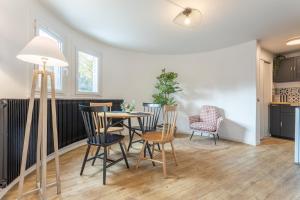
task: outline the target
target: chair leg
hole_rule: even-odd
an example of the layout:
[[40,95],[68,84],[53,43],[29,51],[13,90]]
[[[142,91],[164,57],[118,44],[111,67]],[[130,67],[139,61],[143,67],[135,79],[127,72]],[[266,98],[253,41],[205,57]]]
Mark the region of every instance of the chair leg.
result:
[[122,140],[122,145],[123,145],[125,149],[125,153],[127,156],[127,146],[124,140]]
[[166,162],[166,158],[165,153],[164,144],[162,144],[162,155],[163,167],[163,171],[164,177],[167,177]]
[[109,156],[110,155],[111,147],[110,145],[108,148],[107,146],[107,155]]
[[103,165],[103,185],[107,184],[106,183],[106,169],[107,155],[107,148],[105,145],[104,150]]
[[152,157],[154,157],[155,145],[155,143],[153,141],[152,148]]
[[220,139],[220,138],[217,132],[217,137],[219,141]]
[[129,133],[129,143],[127,148],[127,152],[129,152],[130,148],[132,145],[133,138],[134,134],[134,132],[132,132],[131,125],[131,120],[129,117],[128,121]]
[[[151,151],[150,146],[148,142],[146,142],[146,146],[150,157],[152,159],[153,157]],[[155,163],[156,162],[152,161],[152,165],[155,166]]]
[[85,166],[88,156],[88,155],[90,151],[90,147],[91,147],[88,143],[88,145],[85,156],[84,157],[84,158],[81,169],[80,174],[81,176],[84,170]]
[[96,151],[95,156],[92,163],[92,166],[94,166],[96,160],[101,147],[99,146],[98,146]]
[[159,142],[158,144],[157,142],[158,150],[161,150]]
[[217,135],[213,134],[214,142],[216,146],[216,136]]
[[144,141],[143,146],[140,153],[139,157],[137,161],[136,168],[138,168],[140,163],[140,161],[143,157],[144,159],[144,152],[146,145],[146,141]]
[[121,142],[119,142],[120,148],[122,152],[123,158],[125,161],[125,163],[127,167],[128,169],[129,167],[127,159],[126,154],[124,150]]
[[[124,140],[122,140],[123,146],[124,144],[125,149],[127,149],[127,147]],[[122,135],[123,135],[122,131],[119,131],[119,134]]]
[[192,131],[192,133],[190,137],[190,141],[191,140],[193,136],[195,131]]
[[178,165],[176,156],[175,151],[173,144],[173,142],[170,142],[172,149],[172,153],[175,163],[176,167]]

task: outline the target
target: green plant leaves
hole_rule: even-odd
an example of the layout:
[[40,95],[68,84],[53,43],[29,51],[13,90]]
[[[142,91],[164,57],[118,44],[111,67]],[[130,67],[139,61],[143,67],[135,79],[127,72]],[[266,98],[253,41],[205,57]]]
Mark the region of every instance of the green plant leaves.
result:
[[155,87],[158,91],[158,92],[152,95],[154,99],[154,103],[158,103],[162,105],[173,105],[176,103],[175,99],[171,95],[180,91],[182,91],[183,90],[179,87],[179,83],[176,80],[178,76],[178,74],[174,72],[166,72],[166,70],[164,69],[162,69],[162,73],[157,77],[158,82],[156,83]]

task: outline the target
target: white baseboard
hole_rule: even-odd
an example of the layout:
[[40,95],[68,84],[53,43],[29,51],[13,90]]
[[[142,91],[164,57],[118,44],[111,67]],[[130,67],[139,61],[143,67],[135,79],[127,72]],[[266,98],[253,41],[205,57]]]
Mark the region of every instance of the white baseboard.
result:
[[[59,149],[59,155],[62,155],[68,152],[86,144],[86,139],[84,139],[69,145],[61,149]],[[19,182],[19,177],[18,177],[12,181],[8,186],[3,189],[0,190],[0,199],[2,199],[7,192],[15,185]],[[25,177],[36,169],[36,165],[35,164],[25,171]],[[47,158],[47,162],[48,162],[54,159],[54,155],[52,154],[50,154]]]
[[255,144],[245,140],[242,140],[230,137],[225,136],[225,137],[221,135],[220,134],[220,138],[227,140],[228,140],[241,143],[254,146],[258,145],[255,143]]
[[[255,144],[251,142],[244,140],[239,139],[227,136],[225,136],[221,134],[219,134],[219,137],[222,139],[228,140],[232,141],[246,144],[254,146],[259,145],[260,141],[256,141],[256,143]],[[186,132],[182,132],[182,133],[191,135],[191,132],[193,131],[188,132],[184,131]],[[204,132],[203,133],[204,136],[208,136],[211,135]],[[200,133],[199,131],[198,133]]]

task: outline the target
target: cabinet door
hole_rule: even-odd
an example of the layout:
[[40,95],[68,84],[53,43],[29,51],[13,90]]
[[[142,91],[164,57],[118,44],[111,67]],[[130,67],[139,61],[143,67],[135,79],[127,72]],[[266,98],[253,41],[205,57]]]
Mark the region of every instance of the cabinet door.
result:
[[281,116],[280,105],[275,104],[271,104],[269,107],[270,111],[270,125],[269,123],[270,134],[273,136],[278,136],[279,138],[281,131]]
[[295,68],[294,66],[295,72],[295,81],[300,81],[300,55],[299,57],[295,57],[294,60],[295,65],[294,63]]
[[290,82],[294,80],[294,60],[293,58],[290,58],[283,60],[280,65],[277,76],[276,81],[277,82]]
[[293,112],[282,112],[281,117],[282,124],[281,131],[281,137],[292,139],[296,138],[295,137],[295,113]]

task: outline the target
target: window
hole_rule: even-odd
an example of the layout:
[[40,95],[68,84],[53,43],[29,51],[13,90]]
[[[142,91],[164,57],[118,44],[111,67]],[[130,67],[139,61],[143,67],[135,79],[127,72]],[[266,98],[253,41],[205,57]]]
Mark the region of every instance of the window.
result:
[[[45,28],[41,27],[39,27],[37,33],[37,35],[47,37],[55,41],[58,45],[61,51],[62,53],[63,51],[63,43],[59,36],[56,34],[50,31]],[[56,91],[62,92],[63,88],[63,70],[65,70],[61,67],[56,67],[54,66],[48,69],[52,70],[54,70],[53,71],[55,75],[55,85]],[[50,83],[48,83],[48,87],[50,88]],[[40,68],[43,66],[39,66]],[[39,84],[40,86],[40,83]]]
[[77,93],[85,94],[92,93],[99,93],[99,61],[98,57],[92,55],[85,52],[79,51],[77,51],[77,75],[76,79],[77,79],[76,83]]

